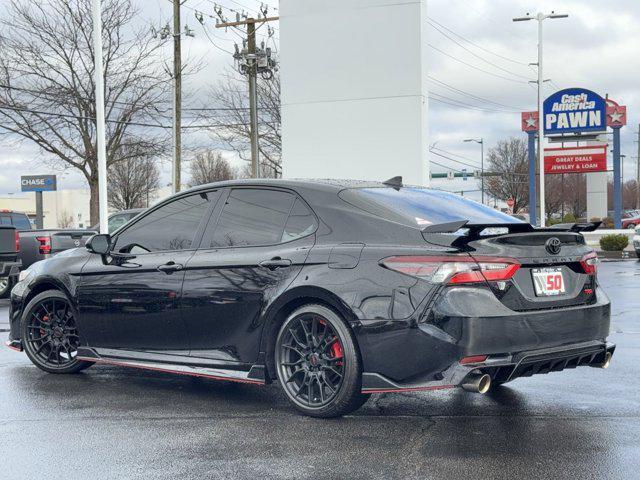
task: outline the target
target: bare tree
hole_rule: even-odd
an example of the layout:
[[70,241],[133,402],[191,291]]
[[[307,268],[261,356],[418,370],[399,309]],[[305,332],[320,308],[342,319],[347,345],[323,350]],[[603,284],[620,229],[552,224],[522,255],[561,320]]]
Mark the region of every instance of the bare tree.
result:
[[[47,155],[44,159],[59,167],[78,169],[84,174],[91,192],[90,207],[91,223],[98,223],[98,185],[94,83],[94,53],[92,39],[91,0],[50,0],[46,2],[11,0],[2,20],[0,66],[0,127],[16,137],[33,142]],[[164,92],[166,81],[162,76],[159,43],[144,30],[135,31],[131,25],[136,13],[130,0],[102,0],[105,93],[107,166],[111,167],[132,158],[164,152],[168,136],[165,130],[158,128],[159,135],[151,134],[147,126],[158,122],[149,120],[149,115],[157,111],[155,105]]]
[[195,186],[220,181],[233,179],[237,176],[236,172],[226,159],[223,158],[220,152],[208,150],[199,152],[196,154],[190,165],[190,173],[191,177],[189,185]]
[[586,174],[571,174],[569,175],[565,175],[565,182],[564,189],[566,200],[566,205],[569,213],[570,213],[577,219],[582,217],[585,213],[587,204],[586,200],[587,196],[586,185]]
[[[636,202],[637,188],[637,184],[635,179],[626,181],[622,185],[622,209],[635,209]],[[611,212],[614,208],[613,203],[614,203],[613,186],[613,179],[609,177],[608,184],[608,208]]]
[[[237,153],[243,160],[250,161],[250,123],[248,94],[246,79],[238,74],[231,73],[211,89],[211,98],[221,109],[203,116],[212,124],[216,126],[210,130],[212,135],[224,145]],[[270,177],[280,177],[282,173],[281,164],[282,141],[281,136],[280,85],[280,77],[276,71],[272,79],[266,80],[259,77],[258,84],[259,143],[261,162],[261,176]],[[225,115],[221,116],[220,111],[224,111]]]
[[109,170],[108,196],[110,205],[117,210],[125,210],[133,208],[149,207],[149,196],[159,187],[160,171],[151,158],[126,158],[124,160],[114,163]]
[[74,221],[74,217],[71,213],[66,210],[62,210],[57,217],[57,222],[58,228],[62,229],[66,229],[73,228],[75,223]]
[[485,181],[486,191],[492,196],[501,200],[514,199],[513,213],[518,213],[528,203],[528,176],[527,145],[525,140],[513,137],[507,140],[499,141],[496,146],[489,150],[487,158],[489,171],[500,174],[497,176],[488,177]]
[[561,212],[565,203],[564,192],[562,186],[562,175],[558,174],[545,175],[545,207],[547,220],[549,220],[555,215]]

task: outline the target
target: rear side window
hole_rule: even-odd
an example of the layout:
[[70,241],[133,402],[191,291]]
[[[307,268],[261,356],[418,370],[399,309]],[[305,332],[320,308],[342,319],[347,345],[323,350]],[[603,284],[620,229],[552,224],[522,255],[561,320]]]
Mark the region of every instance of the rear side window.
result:
[[197,231],[212,202],[217,200],[218,192],[210,192],[184,197],[174,200],[151,212],[118,235],[115,250],[122,252],[140,253],[160,251],[186,250],[194,247],[193,243]]
[[12,213],[11,216],[12,220],[12,224],[16,227],[17,230],[31,230],[31,225],[28,218],[25,214],[16,213]]
[[405,187],[398,190],[391,188],[373,188],[347,189],[340,192],[339,196],[349,203],[373,215],[404,224],[423,228],[428,225],[463,220],[478,224],[500,224],[523,223],[515,218],[474,201],[443,191],[420,188]]
[[317,225],[315,216],[303,201],[297,198],[285,225],[284,231],[282,235],[281,241],[286,242],[307,236],[315,231]]
[[281,242],[284,229],[295,199],[294,195],[282,191],[263,189],[235,189],[231,191],[218,221],[211,243],[212,248],[239,246],[254,246],[276,244]]

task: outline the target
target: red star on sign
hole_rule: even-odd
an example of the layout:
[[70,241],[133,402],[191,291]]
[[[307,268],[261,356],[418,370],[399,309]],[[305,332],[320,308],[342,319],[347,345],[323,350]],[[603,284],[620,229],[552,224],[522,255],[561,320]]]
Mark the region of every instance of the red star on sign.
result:
[[626,125],[627,121],[626,112],[626,106],[614,105],[607,105],[606,111],[607,121],[607,126],[618,127]]
[[523,132],[538,131],[538,111],[532,112],[521,112],[521,127]]

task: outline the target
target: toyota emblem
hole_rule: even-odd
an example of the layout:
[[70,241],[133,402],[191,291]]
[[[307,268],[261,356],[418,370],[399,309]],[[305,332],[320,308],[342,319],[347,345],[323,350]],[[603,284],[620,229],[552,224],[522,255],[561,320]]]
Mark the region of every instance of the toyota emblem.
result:
[[75,246],[78,247],[80,246],[80,240],[75,240],[74,243]]
[[556,237],[552,237],[547,240],[545,244],[545,248],[550,254],[555,255],[559,254],[561,250],[561,241]]

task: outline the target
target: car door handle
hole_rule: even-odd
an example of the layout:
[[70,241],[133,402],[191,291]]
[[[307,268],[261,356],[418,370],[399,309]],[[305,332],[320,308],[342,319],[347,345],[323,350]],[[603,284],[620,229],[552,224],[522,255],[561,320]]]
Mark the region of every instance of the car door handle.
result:
[[283,259],[279,257],[276,257],[269,260],[262,261],[259,265],[270,270],[275,270],[279,268],[286,268],[291,266],[292,262],[290,259]]
[[168,262],[168,263],[161,265],[157,267],[157,270],[163,272],[167,274],[170,274],[183,269],[183,265],[175,263],[176,262]]

